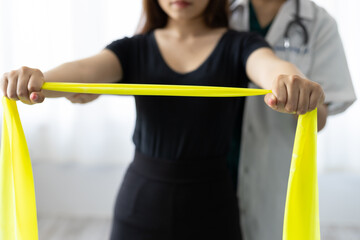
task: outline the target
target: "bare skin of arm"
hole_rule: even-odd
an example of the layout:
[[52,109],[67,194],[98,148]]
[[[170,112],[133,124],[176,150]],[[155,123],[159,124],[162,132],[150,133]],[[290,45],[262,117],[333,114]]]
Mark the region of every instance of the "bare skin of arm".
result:
[[[22,67],[18,70],[14,70],[4,74],[1,80],[1,89],[6,97],[15,100],[20,100],[27,104],[42,103],[45,97],[66,97],[70,100],[76,102],[81,94],[70,93],[41,90],[41,88],[44,82],[67,82],[90,83],[112,83],[121,80],[122,76],[122,69],[116,56],[110,50],[103,50],[103,51],[91,57],[71,62],[65,63],[43,74],[40,70],[26,67]],[[88,100],[95,99],[98,95],[92,95],[87,98]]]
[[[122,68],[115,54],[108,50],[104,50],[95,56],[63,64],[43,74],[40,70],[24,67],[20,69],[5,73],[0,82],[0,87],[6,97],[15,100],[20,100],[25,103],[30,104],[42,102],[45,97],[66,97],[74,102],[87,102],[93,100],[96,96],[87,97],[85,100],[79,100],[79,95],[71,93],[62,93],[58,92],[42,91],[41,88],[45,80],[49,82],[68,82],[91,83],[109,83],[116,82],[122,79]],[[266,103],[272,108],[277,111],[295,114],[301,114],[321,106],[324,100],[324,94],[320,85],[305,78],[299,70],[292,64],[277,58],[273,52],[267,48],[262,48],[253,52],[249,57],[247,61],[246,71],[249,77],[260,87],[273,90],[273,94],[268,94],[265,98]],[[188,39],[192,39],[192,44],[186,45],[185,43],[172,45],[179,46],[184,46],[182,53],[184,58],[195,59],[190,55],[183,55],[187,52],[191,53],[191,47],[196,43],[200,43],[204,50],[204,57],[212,48],[215,41],[206,41],[210,38],[219,39],[223,33],[223,29],[204,29],[201,25],[197,27],[203,29],[203,33],[200,37],[197,33],[200,31],[189,32],[189,25],[180,25],[187,30],[181,31],[177,28],[169,32],[175,32],[175,38],[172,40],[184,39],[184,35]],[[182,62],[174,62],[174,69],[187,70],[191,69],[203,60],[198,58],[195,62],[191,61],[191,66],[179,64],[181,63],[187,63],[186,59]],[[168,48],[166,52],[170,58],[174,48]],[[206,34],[208,30],[207,38],[203,38]],[[194,23],[190,26],[196,27]],[[85,95],[81,93],[80,97]]]
[[[251,0],[255,10],[257,18],[261,26],[264,27],[268,25],[274,18],[278,12],[280,8],[286,1],[287,0],[274,0],[270,1],[266,0]],[[318,131],[320,131],[325,127],[328,114],[327,107],[326,103],[318,107]],[[298,115],[294,115],[296,119]]]
[[326,125],[327,111],[327,107],[324,103],[324,93],[320,85],[307,79],[296,66],[280,59],[268,48],[262,48],[255,51],[249,56],[246,67],[246,71],[251,80],[257,85],[266,89],[272,89],[273,93],[267,94],[264,99],[266,104],[273,109],[280,112],[298,114],[303,114],[316,108],[318,108],[318,132]]

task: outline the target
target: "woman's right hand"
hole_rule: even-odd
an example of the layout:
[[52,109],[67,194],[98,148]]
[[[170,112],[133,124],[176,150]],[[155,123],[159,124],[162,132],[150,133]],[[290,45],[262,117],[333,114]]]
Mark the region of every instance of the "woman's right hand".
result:
[[26,104],[31,104],[40,103],[44,101],[45,97],[41,89],[44,82],[44,75],[40,70],[32,68],[26,67],[21,67],[20,69],[11,71],[3,74],[0,80],[0,86],[4,96],[12,100],[19,100]]

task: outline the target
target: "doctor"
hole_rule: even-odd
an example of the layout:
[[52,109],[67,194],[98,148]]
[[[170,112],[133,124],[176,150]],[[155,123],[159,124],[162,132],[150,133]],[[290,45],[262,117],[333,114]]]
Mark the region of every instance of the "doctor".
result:
[[[242,31],[257,31],[264,36],[279,57],[293,63],[310,79],[322,85],[326,96],[325,105],[319,108],[319,131],[325,124],[327,115],[332,115],[345,111],[356,99],[340,37],[334,19],[322,8],[308,0],[234,0],[231,5],[232,17],[230,23],[234,29]],[[244,119],[238,135],[241,139],[234,140],[235,149],[228,160],[232,169],[240,177],[234,176],[237,181],[241,221],[244,240],[278,240],[282,238],[282,228],[289,170],[296,124],[296,117],[272,111],[266,107],[262,98],[256,98],[248,97],[246,101]],[[241,141],[240,153],[238,147]],[[240,155],[240,163],[237,161]],[[258,87],[254,85],[250,87]]]

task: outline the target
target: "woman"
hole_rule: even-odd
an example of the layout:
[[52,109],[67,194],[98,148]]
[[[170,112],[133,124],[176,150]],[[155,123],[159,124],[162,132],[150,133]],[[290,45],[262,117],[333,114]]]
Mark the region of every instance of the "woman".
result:
[[[292,62],[310,79],[318,83],[323,87],[326,96],[325,103],[318,110],[319,115],[318,129],[319,131],[325,126],[327,115],[337,114],[346,110],[356,99],[344,51],[335,20],[323,9],[310,0],[234,0],[230,6],[231,14],[231,27],[236,30],[257,32],[265,38],[279,58]],[[281,239],[287,184],[295,130],[296,126],[296,117],[269,110],[260,98],[247,98],[244,113],[243,126],[239,128],[232,143],[233,147],[228,161],[233,175],[233,181],[238,184],[237,188],[244,236],[245,240],[264,239],[274,240]],[[294,24],[297,15],[303,28],[298,24]],[[252,82],[249,87],[257,88]]]
[[[204,85],[247,87],[248,79],[265,88],[271,88],[274,92],[265,96],[266,103],[274,110],[290,113],[305,113],[321,105],[324,99],[323,91],[319,85],[303,77],[302,73],[290,63],[278,59],[264,41],[256,35],[228,30],[227,0],[189,0],[185,1],[171,0],[143,0],[145,23],[141,34],[113,42],[104,50],[95,56],[65,64],[43,74],[41,71],[25,67],[5,74],[1,81],[1,87],[6,97],[28,103],[42,102],[45,97],[55,97],[64,96],[75,102],[84,95],[67,94],[42,91],[41,87],[44,81],[55,82],[112,82],[165,84]],[[226,167],[226,157],[233,129],[236,110],[244,103],[242,98],[205,98],[136,96],[137,117],[133,140],[136,147],[135,156],[127,171],[116,201],[111,239],[241,239],[237,202]]]

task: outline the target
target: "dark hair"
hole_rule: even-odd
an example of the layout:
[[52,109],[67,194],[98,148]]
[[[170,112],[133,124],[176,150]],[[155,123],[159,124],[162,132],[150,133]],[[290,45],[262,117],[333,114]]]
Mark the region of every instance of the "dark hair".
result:
[[[141,18],[138,26],[137,33],[144,34],[149,32],[157,28],[162,28],[166,26],[168,18],[167,14],[163,11],[158,3],[158,0],[143,0],[143,10]],[[228,0],[209,0],[209,4],[205,10],[204,15],[205,24],[210,28],[225,27],[229,27],[228,18],[229,14],[229,10]]]

